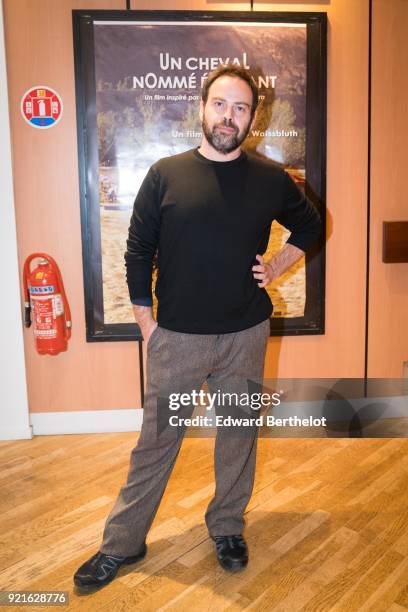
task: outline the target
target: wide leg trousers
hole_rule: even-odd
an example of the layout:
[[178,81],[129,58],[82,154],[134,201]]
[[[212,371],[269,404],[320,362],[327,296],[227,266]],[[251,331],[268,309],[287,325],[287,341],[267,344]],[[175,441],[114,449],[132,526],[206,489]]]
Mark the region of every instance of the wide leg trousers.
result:
[[[268,319],[259,324],[239,332],[214,335],[180,333],[157,327],[149,339],[147,350],[147,385],[141,434],[131,454],[127,479],[107,519],[100,549],[103,553],[121,556],[133,556],[140,550],[155,516],[182,443],[185,427],[169,426],[169,415],[175,415],[179,418],[188,418],[193,413],[194,405],[181,406],[176,412],[169,409],[169,397],[174,398],[200,390],[205,381],[210,392],[224,398],[224,403],[215,405],[217,415],[238,417],[253,416],[254,410],[249,414],[233,399],[252,392],[262,380],[266,347],[270,327]],[[214,454],[215,494],[206,511],[205,520],[210,536],[242,534],[244,526],[244,512],[253,490],[258,432],[258,425],[246,427],[217,427]]]

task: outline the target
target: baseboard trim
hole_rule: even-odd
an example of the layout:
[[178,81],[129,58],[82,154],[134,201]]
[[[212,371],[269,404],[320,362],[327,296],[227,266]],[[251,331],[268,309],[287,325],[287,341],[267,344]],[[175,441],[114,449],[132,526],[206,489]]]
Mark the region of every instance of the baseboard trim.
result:
[[86,411],[58,412],[30,413],[30,420],[32,427],[33,435],[45,435],[101,433],[114,433],[140,431],[143,418],[143,409],[125,409],[123,410],[108,410]]

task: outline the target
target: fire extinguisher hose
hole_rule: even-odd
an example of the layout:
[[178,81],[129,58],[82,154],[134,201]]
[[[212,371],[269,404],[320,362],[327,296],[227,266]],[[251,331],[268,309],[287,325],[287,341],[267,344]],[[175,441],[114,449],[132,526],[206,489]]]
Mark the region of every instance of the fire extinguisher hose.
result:
[[28,329],[31,325],[31,305],[28,286],[28,279],[30,272],[30,264],[33,257],[31,257],[25,260],[23,271],[23,278],[24,300],[25,311],[24,324]]
[[72,322],[71,318],[71,314],[69,304],[66,295],[61,274],[58,266],[54,260],[55,269],[58,279],[64,306],[65,318],[65,335],[68,340],[71,336]]

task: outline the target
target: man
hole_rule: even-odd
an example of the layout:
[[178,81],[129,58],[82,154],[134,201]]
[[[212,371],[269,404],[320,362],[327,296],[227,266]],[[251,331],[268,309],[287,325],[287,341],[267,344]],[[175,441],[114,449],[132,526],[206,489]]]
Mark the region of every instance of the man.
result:
[[[132,451],[128,477],[108,518],[99,552],[81,566],[75,575],[75,584],[85,589],[103,585],[113,579],[121,565],[135,563],[146,554],[145,539],[156,513],[181,445],[185,427],[162,427],[163,415],[168,415],[169,394],[192,393],[206,382],[211,392],[240,393],[247,391],[249,382],[262,379],[272,304],[264,287],[298,260],[316,239],[320,230],[319,215],[286,173],[271,162],[243,152],[240,147],[253,123],[258,100],[258,90],[250,74],[243,68],[229,64],[210,73],[204,85],[200,107],[203,135],[200,147],[159,161],[151,167],[136,197],[125,255],[128,286],[136,320],[147,343],[147,388],[142,429],[137,445]],[[206,525],[215,545],[218,560],[224,569],[231,571],[243,569],[248,561],[248,549],[243,537],[244,513],[253,489],[258,428],[253,426],[239,432],[227,427],[218,427],[214,455],[216,490],[205,516]],[[292,232],[285,246],[268,264],[263,260],[273,219],[277,220]],[[157,323],[153,318],[151,287],[153,258],[157,250],[159,273],[155,291],[158,299]],[[192,416],[192,404],[180,408],[178,416]],[[216,406],[217,410],[236,415],[241,408]]]

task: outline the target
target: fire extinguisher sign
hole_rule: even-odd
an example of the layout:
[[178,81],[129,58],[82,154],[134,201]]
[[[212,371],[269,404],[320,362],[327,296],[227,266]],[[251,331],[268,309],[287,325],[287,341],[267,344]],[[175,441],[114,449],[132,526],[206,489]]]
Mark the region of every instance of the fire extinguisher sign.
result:
[[62,99],[58,93],[50,87],[41,86],[37,86],[26,91],[21,100],[21,110],[24,120],[33,127],[40,129],[46,129],[52,127],[58,123],[61,118],[63,109]]

